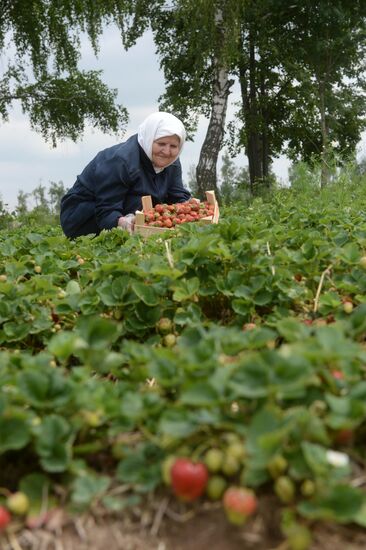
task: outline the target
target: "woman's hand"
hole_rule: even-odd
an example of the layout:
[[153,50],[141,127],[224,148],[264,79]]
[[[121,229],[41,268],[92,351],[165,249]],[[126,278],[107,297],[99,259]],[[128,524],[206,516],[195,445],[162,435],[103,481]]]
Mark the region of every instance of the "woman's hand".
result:
[[119,218],[118,221],[118,227],[119,227],[126,230],[131,234],[133,233],[134,229],[135,219],[135,215],[133,214],[129,214],[127,215]]

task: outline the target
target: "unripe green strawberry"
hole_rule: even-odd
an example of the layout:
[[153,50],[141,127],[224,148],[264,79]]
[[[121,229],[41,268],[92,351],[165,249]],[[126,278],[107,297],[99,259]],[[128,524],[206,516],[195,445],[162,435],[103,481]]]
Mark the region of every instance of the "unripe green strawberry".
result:
[[311,479],[307,479],[302,482],[300,489],[302,495],[306,497],[309,497],[314,495],[316,488],[314,481],[310,480]]
[[173,327],[173,323],[170,319],[166,317],[162,317],[156,324],[156,328],[159,334],[163,335],[168,334],[172,331]]
[[350,314],[353,310],[353,303],[350,301],[345,301],[343,304],[343,309],[346,314]]
[[81,413],[87,425],[94,428],[99,427],[102,423],[102,416],[100,411],[96,411],[86,410],[86,409],[81,411]]
[[206,492],[208,496],[211,500],[219,500],[222,496],[227,486],[226,480],[222,476],[214,475],[209,478],[206,488]]
[[239,441],[237,442],[230,443],[225,452],[226,452],[227,455],[234,457],[240,461],[244,460],[245,454],[245,448],[243,443]]
[[269,472],[273,479],[277,478],[287,470],[288,464],[287,460],[281,455],[277,453],[270,461],[267,466],[267,468]]
[[232,476],[239,472],[240,468],[240,464],[239,460],[235,457],[231,455],[227,455],[225,452],[224,459],[222,465],[221,470],[224,474],[228,476]]
[[362,268],[366,270],[366,256],[362,256],[359,262],[359,263]]
[[205,453],[204,457],[204,461],[209,471],[209,472],[214,473],[218,472],[221,468],[223,463],[224,458],[224,454],[222,450],[220,449],[215,448],[211,448]]
[[113,457],[117,460],[120,460],[126,457],[126,446],[124,443],[116,441],[112,446],[111,449],[111,453]]
[[6,503],[9,511],[17,515],[24,515],[28,510],[30,505],[29,500],[26,494],[22,492],[18,491],[9,496]]
[[171,485],[171,469],[173,465],[177,458],[173,455],[169,455],[162,463],[161,469],[162,473],[162,476],[163,480],[166,485]]
[[312,538],[309,530],[305,526],[299,525],[294,525],[286,532],[287,540],[288,545],[290,550],[308,550],[312,542]]
[[122,318],[123,314],[123,312],[121,308],[116,308],[115,310],[114,308],[113,315],[114,319],[119,320]]
[[229,445],[235,443],[240,443],[241,441],[239,435],[233,432],[227,432],[229,433],[225,433],[223,437],[227,445]]
[[173,347],[176,343],[176,337],[174,334],[170,333],[163,336],[162,342],[165,347]]
[[284,476],[284,475],[277,478],[274,485],[274,490],[279,499],[284,503],[289,503],[293,501],[295,496],[295,486],[292,480],[288,476]]

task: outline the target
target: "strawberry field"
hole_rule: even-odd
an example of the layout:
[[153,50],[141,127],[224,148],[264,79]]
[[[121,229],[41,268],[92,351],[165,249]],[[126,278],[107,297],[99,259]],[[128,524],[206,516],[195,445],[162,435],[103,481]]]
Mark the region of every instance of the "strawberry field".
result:
[[3,541],[11,541],[24,530],[41,527],[61,508],[73,516],[98,509],[119,515],[165,495],[187,511],[214,503],[224,520],[242,530],[260,513],[262,501],[271,497],[274,508],[281,509],[281,532],[288,548],[295,550],[311,548],[312,529],[320,523],[350,527],[358,530],[366,527],[365,459],[366,403],[366,184],[303,193],[280,189],[268,202],[258,198],[248,206],[221,207],[220,224],[185,223],[168,232],[146,238],[117,229],[72,241],[63,236],[60,227],[24,226],[0,232],[0,521]]

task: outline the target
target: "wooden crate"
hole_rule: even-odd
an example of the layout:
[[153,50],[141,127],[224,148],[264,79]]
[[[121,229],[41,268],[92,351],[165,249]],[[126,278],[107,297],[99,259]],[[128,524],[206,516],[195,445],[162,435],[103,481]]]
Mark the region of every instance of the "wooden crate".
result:
[[[135,221],[134,232],[142,235],[143,236],[149,236],[154,234],[161,233],[168,231],[174,231],[175,227],[171,228],[167,228],[145,225],[145,213],[153,208],[151,196],[144,196],[142,199],[142,203],[143,211],[136,211],[135,217]],[[213,223],[217,224],[219,220],[219,207],[215,195],[214,191],[206,191],[206,199],[209,204],[214,204],[214,210],[213,215],[202,218],[197,222],[186,222],[189,223],[199,223],[201,222],[210,224]]]

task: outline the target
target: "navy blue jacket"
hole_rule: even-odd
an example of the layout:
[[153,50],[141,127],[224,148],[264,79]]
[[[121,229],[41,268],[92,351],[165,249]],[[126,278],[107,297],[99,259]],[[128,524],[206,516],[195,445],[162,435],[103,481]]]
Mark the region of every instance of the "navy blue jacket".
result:
[[191,195],[183,186],[181,165],[179,159],[159,173],[155,173],[152,163],[138,143],[136,134],[126,141],[99,152],[96,156],[77,177],[76,184],[62,197],[60,219],[62,228],[66,236],[73,237],[94,233],[98,234],[103,229],[110,229],[117,226],[119,217],[132,213],[142,208],[141,196],[151,195],[153,205],[160,203],[174,203],[183,202],[189,199]]

